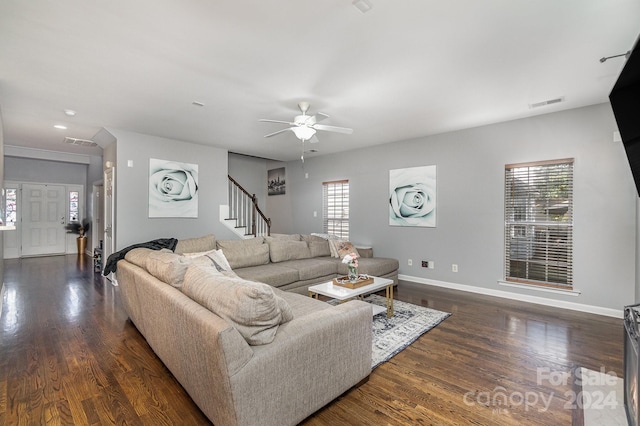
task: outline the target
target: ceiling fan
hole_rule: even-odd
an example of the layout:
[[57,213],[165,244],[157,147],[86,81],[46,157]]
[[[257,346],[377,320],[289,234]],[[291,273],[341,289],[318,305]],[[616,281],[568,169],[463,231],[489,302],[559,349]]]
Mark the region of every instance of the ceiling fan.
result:
[[330,117],[326,114],[319,112],[315,115],[307,115],[310,105],[308,102],[299,102],[298,106],[302,114],[295,117],[293,122],[267,119],[260,119],[261,122],[267,122],[287,124],[292,126],[266,135],[265,138],[277,135],[284,132],[291,131],[303,142],[308,141],[314,143],[319,141],[316,135],[317,130],[341,133],[346,134],[351,134],[354,129],[320,124],[318,122]]

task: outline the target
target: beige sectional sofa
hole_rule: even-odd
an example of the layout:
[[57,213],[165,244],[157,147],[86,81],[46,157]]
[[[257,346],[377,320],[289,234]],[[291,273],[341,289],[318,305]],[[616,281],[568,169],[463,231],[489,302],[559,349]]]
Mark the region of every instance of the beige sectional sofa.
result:
[[[342,273],[340,260],[327,256],[305,257],[312,253],[325,254],[323,241],[285,236],[277,240],[297,242],[280,244],[274,240],[216,241],[213,236],[178,241],[175,251],[137,248],[127,252],[125,258],[117,263],[116,277],[122,302],[131,320],[155,352],[214,425],[295,425],[349,389],[367,378],[371,371],[372,313],[370,304],[355,300],[334,306],[296,293],[305,291],[309,284],[322,281]],[[375,268],[375,262],[371,261],[360,265]],[[261,258],[259,266],[250,257]],[[384,275],[394,277],[392,270]]]

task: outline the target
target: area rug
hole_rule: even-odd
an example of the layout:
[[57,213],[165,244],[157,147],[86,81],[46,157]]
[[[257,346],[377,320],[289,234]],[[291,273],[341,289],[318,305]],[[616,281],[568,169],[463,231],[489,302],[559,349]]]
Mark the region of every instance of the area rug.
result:
[[[436,326],[452,314],[400,301],[394,299],[394,314],[392,318],[386,318],[386,310],[373,317],[372,367],[372,369],[387,361],[407,347],[422,335]],[[381,306],[386,307],[386,298],[373,294],[364,298],[364,301]],[[328,303],[338,303],[333,300]]]
[[595,371],[582,367],[579,378],[581,383],[581,388],[578,392],[576,398],[572,400],[575,406],[570,408],[578,409],[582,409],[583,421],[584,426],[600,426],[602,425],[613,426],[619,425],[624,426],[628,425],[627,421],[624,403],[623,378],[608,374],[601,371]]

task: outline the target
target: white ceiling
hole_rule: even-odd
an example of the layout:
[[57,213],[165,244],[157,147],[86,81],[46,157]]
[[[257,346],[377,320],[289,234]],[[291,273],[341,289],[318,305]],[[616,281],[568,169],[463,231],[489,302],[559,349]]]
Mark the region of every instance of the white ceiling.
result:
[[[332,117],[322,123],[354,128],[353,135],[318,132],[320,143],[312,145],[320,155],[604,102],[624,63],[624,57],[600,63],[600,57],[616,55],[631,49],[640,31],[640,0],[368,0],[374,8],[364,15],[347,0],[182,0],[106,0],[1,0],[0,5],[0,105],[3,114],[5,144],[87,154],[100,154],[100,149],[63,144],[64,136],[90,139],[104,126],[226,148],[230,151],[281,160],[299,159],[302,143],[289,132],[267,139],[262,137],[286,126],[257,121],[262,118],[293,120],[299,100],[311,102],[310,113],[321,111]],[[562,96],[565,102],[531,110],[529,104]],[[66,117],[63,109],[77,110],[76,117]],[[67,131],[52,128],[56,123],[67,125]],[[204,108],[192,105],[193,101],[205,103]]]

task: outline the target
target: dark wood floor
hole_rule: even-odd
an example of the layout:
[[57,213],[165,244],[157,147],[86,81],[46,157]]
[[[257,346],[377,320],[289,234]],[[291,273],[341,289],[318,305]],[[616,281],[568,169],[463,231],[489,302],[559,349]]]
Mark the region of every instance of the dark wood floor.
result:
[[[373,371],[368,382],[348,392],[306,420],[304,425],[467,425],[570,425],[572,421],[572,371],[579,366],[622,374],[623,328],[622,320],[402,282],[396,293],[397,299],[453,313],[450,317],[393,358]],[[81,425],[127,424],[132,425],[210,424],[151,350],[127,317],[120,302],[117,288],[93,272],[89,257],[80,263],[74,255],[5,261],[5,292],[0,327],[0,425],[76,424]]]

